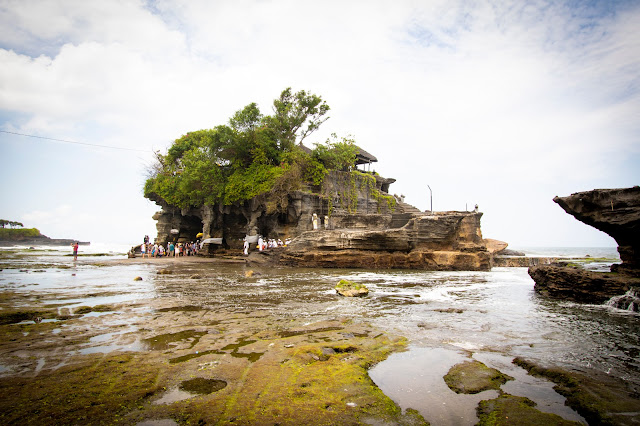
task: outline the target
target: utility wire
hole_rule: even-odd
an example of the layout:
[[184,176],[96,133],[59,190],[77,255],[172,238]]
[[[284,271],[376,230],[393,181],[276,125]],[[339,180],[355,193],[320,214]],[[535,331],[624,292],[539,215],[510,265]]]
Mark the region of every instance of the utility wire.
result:
[[97,147],[122,150],[141,152],[148,152],[150,151],[130,148],[111,146],[82,142],[66,140],[47,137],[29,134],[0,130],[3,133],[17,135],[34,138],[74,144]]

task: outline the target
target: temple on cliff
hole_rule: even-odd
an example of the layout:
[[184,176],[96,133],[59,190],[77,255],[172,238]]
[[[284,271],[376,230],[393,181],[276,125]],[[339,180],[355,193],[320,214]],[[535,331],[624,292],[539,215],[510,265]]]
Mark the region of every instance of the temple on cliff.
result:
[[[205,243],[200,253],[210,256],[228,250],[240,253],[245,239],[253,242],[259,234],[264,237],[292,241],[278,256],[278,263],[295,266],[398,268],[438,270],[489,270],[491,261],[480,228],[481,212],[424,212],[404,202],[404,198],[389,194],[389,187],[396,179],[380,177],[377,173],[364,170],[334,171],[328,173],[321,185],[306,184],[298,190],[287,193],[285,202],[278,201],[280,206],[286,205],[286,209],[274,209],[269,198],[257,197],[245,202],[228,205],[216,204],[184,209],[167,204],[161,197],[151,199],[162,208],[153,217],[157,222],[157,242],[164,243],[169,241],[186,242],[195,240],[197,234],[203,233]],[[378,159],[374,156],[358,147],[356,163],[366,169]]]

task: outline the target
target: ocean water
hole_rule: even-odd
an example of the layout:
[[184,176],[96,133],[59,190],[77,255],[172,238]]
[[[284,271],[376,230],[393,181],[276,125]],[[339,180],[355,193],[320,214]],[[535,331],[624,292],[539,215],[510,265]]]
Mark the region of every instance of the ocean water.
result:
[[[476,423],[475,410],[478,400],[496,397],[495,391],[473,395],[457,395],[445,386],[442,376],[455,364],[471,357],[517,378],[502,388],[510,393],[530,397],[542,409],[576,421],[584,421],[564,404],[564,399],[553,391],[551,383],[530,377],[510,361],[517,356],[536,362],[588,373],[596,370],[628,383],[640,392],[640,315],[608,306],[579,304],[545,298],[536,294],[526,268],[497,268],[484,272],[445,272],[382,270],[267,268],[253,267],[254,277],[246,279],[246,265],[150,259],[144,262],[127,262],[125,254],[129,246],[80,246],[81,257],[74,262],[70,247],[3,248],[1,260],[6,267],[0,273],[0,291],[37,294],[43,303],[72,308],[79,306],[129,302],[143,303],[148,298],[177,298],[185,305],[252,311],[259,310],[287,317],[307,318],[309,323],[325,319],[352,318],[406,337],[409,342],[409,350],[393,355],[370,370],[371,377],[380,388],[403,408],[416,408],[434,425],[471,425]],[[523,248],[528,255],[560,257],[589,256],[610,259],[608,266],[618,259],[616,248]],[[340,279],[349,279],[366,285],[371,293],[365,298],[345,298],[337,296],[333,288]],[[90,347],[93,352],[128,349],[114,346],[106,337],[104,344]],[[175,274],[164,276],[155,273],[170,261]],[[202,275],[202,280],[187,280],[194,273]],[[132,281],[134,276],[141,276],[143,281]]]

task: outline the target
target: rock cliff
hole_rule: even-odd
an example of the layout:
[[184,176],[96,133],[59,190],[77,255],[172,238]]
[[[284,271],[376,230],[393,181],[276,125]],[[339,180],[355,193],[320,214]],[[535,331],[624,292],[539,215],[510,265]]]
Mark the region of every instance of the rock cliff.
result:
[[[256,236],[293,241],[285,249],[269,256],[268,261],[293,266],[403,268],[438,270],[490,270],[490,258],[480,230],[481,212],[422,212],[406,203],[399,197],[388,195],[389,185],[395,181],[373,174],[333,171],[326,178],[322,187],[309,186],[287,193],[287,200],[278,200],[286,209],[273,210],[271,200],[256,197],[242,204],[226,205],[209,205],[188,209],[180,209],[169,205],[159,198],[153,200],[163,208],[153,216],[157,223],[158,242],[176,241],[181,242],[194,241],[198,233],[203,233],[205,241],[213,241],[204,245],[201,254],[210,255],[226,251],[241,252],[245,237],[252,242],[250,251],[255,251]],[[248,261],[260,261],[256,256],[250,255]]]
[[630,188],[616,189],[600,189],[572,194],[566,197],[555,197],[554,201],[567,212],[582,222],[606,233],[616,240],[622,263],[619,268],[625,272],[640,276],[640,186]]
[[435,214],[425,214],[413,216],[402,228],[388,228],[380,230],[368,230],[348,229],[315,231],[305,232],[293,241],[280,257],[281,263],[293,266],[322,267],[398,268],[434,270],[490,270],[490,257],[482,239],[480,228],[481,213],[469,212],[439,212]]
[[529,275],[535,280],[535,291],[544,295],[582,302],[593,303],[601,303],[615,296],[619,296],[632,289],[640,286],[640,186],[631,188],[617,189],[604,189],[575,193],[566,197],[555,197],[554,201],[575,218],[608,234],[616,240],[622,264],[613,264],[611,273],[590,272],[578,268],[559,265],[540,265],[529,268]]

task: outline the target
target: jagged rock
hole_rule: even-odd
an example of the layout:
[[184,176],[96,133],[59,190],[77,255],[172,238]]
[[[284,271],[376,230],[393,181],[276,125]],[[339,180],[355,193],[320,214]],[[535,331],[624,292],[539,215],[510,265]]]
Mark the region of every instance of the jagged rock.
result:
[[600,189],[575,193],[566,197],[555,197],[553,200],[568,213],[584,223],[604,232],[614,238],[618,244],[618,250],[622,263],[617,269],[622,272],[632,273],[640,276],[640,186],[630,188],[614,189]]
[[487,248],[487,250],[491,255],[503,252],[508,247],[508,243],[501,241],[493,239],[484,239],[484,242]]
[[547,296],[586,303],[601,304],[613,297],[627,292],[632,286],[640,287],[640,278],[620,274],[596,272],[570,267],[554,265],[540,265],[529,268],[529,274],[535,282],[534,288],[537,293]]
[[636,186],[632,188],[614,189],[600,189],[576,193],[566,197],[555,197],[554,201],[575,218],[608,234],[616,240],[622,264],[615,264],[610,268],[614,273],[599,273],[566,266],[552,265],[540,265],[529,268],[529,274],[535,282],[535,292],[553,297],[588,303],[603,303],[612,297],[622,295],[632,287],[640,287],[640,187]]
[[632,288],[623,295],[619,296],[612,297],[607,303],[608,305],[619,309],[626,310],[634,312],[640,312],[640,287],[638,288]]

